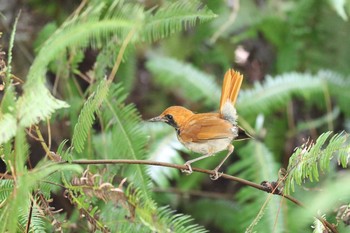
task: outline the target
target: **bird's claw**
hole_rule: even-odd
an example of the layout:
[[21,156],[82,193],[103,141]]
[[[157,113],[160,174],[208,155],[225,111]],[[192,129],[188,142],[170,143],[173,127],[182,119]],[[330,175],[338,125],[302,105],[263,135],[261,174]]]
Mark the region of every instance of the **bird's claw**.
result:
[[191,165],[187,163],[183,164],[188,168],[186,169],[181,169],[181,172],[188,174],[188,175],[192,173],[193,171]]
[[220,177],[221,177],[223,173],[222,172],[218,172],[218,170],[213,170],[214,174],[211,174],[210,177],[211,180],[216,180]]

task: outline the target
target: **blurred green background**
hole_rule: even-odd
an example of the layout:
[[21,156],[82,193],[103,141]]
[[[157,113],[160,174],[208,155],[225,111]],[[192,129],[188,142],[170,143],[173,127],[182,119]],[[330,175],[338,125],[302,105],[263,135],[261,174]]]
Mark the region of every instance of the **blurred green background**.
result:
[[[236,150],[222,168],[227,173],[259,183],[264,180],[277,181],[279,168],[288,168],[289,159],[296,148],[309,140],[316,140],[323,132],[330,131],[337,133],[350,130],[350,25],[349,21],[350,3],[346,0],[209,0],[198,2],[198,11],[207,6],[208,20],[197,20],[193,23],[183,23],[184,30],[165,36],[156,37],[152,42],[141,40],[129,45],[114,81],[122,86],[127,94],[125,102],[134,104],[142,119],[146,120],[159,114],[167,107],[173,105],[184,106],[196,112],[217,111],[223,74],[230,68],[240,71],[245,77],[237,105],[240,124],[256,139],[234,143]],[[159,206],[167,206],[179,212],[191,215],[195,222],[214,232],[312,232],[313,218],[302,221],[298,218],[298,208],[278,197],[273,197],[266,209],[263,205],[270,195],[226,180],[211,181],[208,176],[197,173],[187,176],[169,168],[151,167],[144,168],[151,179],[152,197]],[[47,86],[56,98],[65,100],[71,105],[70,109],[60,110],[51,121],[52,148],[57,148],[63,139],[71,138],[83,103],[92,89],[96,88],[94,81],[100,80],[111,71],[122,41],[106,41],[100,40],[82,48],[77,46],[50,62],[46,76]],[[82,3],[78,1],[62,0],[53,1],[35,0],[0,0],[1,23],[0,30],[3,34],[1,40],[3,51],[7,51],[13,24],[20,10],[13,51],[12,73],[24,80],[33,61],[45,42]],[[146,138],[144,159],[182,164],[197,155],[185,150],[176,140],[175,131],[168,126],[143,122],[140,127]],[[74,159],[118,158],[112,145],[106,146],[103,135],[106,125],[103,116],[94,122],[92,133],[83,154],[72,155]],[[306,182],[292,195],[313,206],[309,200],[318,193],[319,185],[325,185],[336,180],[341,173],[349,173],[348,169],[341,169],[337,162],[333,161],[327,174],[321,173],[318,184]],[[341,232],[350,231],[348,226],[335,218],[340,203],[350,203],[346,199],[323,213],[334,222],[338,221]],[[177,1],[123,1],[137,4],[148,10]],[[70,206],[60,193],[56,191],[54,201],[57,207],[64,207],[66,213],[74,215],[74,207]],[[194,164],[199,167],[211,169],[221,160],[223,153]],[[42,157],[42,151],[38,143],[31,142],[32,160],[34,164]],[[117,168],[110,166],[105,174],[121,174],[119,178],[130,175],[122,166]],[[67,231],[75,232],[72,228],[66,227]],[[261,207],[264,214],[258,214]]]

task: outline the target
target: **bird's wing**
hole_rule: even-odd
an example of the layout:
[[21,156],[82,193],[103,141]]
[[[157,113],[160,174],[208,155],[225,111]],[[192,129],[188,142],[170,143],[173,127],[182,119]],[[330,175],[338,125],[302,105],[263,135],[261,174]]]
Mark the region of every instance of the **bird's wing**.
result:
[[180,128],[180,135],[179,135],[184,142],[200,142],[206,140],[211,140],[223,138],[233,137],[233,132],[231,131],[232,125],[224,119],[220,118],[218,114],[196,114],[196,116],[189,120],[184,127]]
[[234,71],[233,69],[229,69],[225,74],[222,87],[221,99],[220,100],[220,112],[222,112],[224,104],[228,101],[229,101],[234,105],[236,101],[239,92],[243,79],[243,75],[242,75],[238,72]]

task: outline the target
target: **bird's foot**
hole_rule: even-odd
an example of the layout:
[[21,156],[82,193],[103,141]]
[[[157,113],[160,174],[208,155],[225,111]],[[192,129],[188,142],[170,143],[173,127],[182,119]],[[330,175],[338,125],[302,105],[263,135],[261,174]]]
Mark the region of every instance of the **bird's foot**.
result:
[[223,173],[222,172],[218,172],[218,171],[219,170],[215,169],[213,170],[214,174],[211,174],[210,177],[211,180],[216,180],[220,177],[221,177]]
[[190,175],[193,171],[191,166],[189,162],[188,164],[187,161],[184,165],[188,168],[186,169],[181,169],[181,172],[186,173],[188,175]]

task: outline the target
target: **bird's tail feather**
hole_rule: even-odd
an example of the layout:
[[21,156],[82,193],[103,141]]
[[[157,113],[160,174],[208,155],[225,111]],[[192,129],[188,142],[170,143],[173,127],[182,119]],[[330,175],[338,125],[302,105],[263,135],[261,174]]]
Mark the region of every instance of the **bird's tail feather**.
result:
[[222,87],[222,91],[220,103],[220,108],[219,108],[221,113],[223,112],[224,106],[226,102],[230,102],[234,106],[241,86],[243,79],[243,74],[242,76],[239,72],[232,70],[234,69],[229,69],[225,74],[223,83]]

